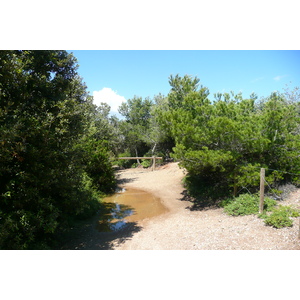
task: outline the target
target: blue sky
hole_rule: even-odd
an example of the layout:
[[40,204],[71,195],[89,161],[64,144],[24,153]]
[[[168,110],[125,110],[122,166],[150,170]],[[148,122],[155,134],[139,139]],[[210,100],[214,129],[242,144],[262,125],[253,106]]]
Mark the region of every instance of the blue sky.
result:
[[288,51],[264,50],[258,51],[252,50],[244,51],[217,50],[213,51],[207,50],[140,50],[70,50],[78,60],[79,66],[78,72],[86,84],[91,95],[94,95],[95,103],[106,102],[112,107],[112,113],[116,113],[120,103],[135,96],[148,97],[152,98],[159,93],[167,95],[170,89],[168,81],[169,76],[178,74],[182,76],[186,74],[199,77],[202,85],[207,87],[210,91],[210,98],[213,99],[213,94],[217,92],[228,92],[232,90],[236,93],[241,92],[245,98],[255,91],[259,98],[268,96],[273,91],[283,91],[287,84],[291,87],[300,86],[300,51]]

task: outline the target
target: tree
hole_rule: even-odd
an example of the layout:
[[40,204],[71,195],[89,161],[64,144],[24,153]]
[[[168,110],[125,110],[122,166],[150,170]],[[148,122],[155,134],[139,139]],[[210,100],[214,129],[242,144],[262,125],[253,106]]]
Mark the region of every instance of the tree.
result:
[[125,117],[125,120],[120,122],[120,129],[123,134],[124,138],[124,144],[126,144],[130,151],[132,156],[136,156],[143,155],[147,151],[146,146],[145,137],[149,129],[149,123],[151,116],[150,111],[151,113],[152,102],[147,98],[143,100],[141,97],[136,96],[132,99],[128,99],[128,101],[120,106],[119,111],[120,114]]
[[262,104],[261,113],[262,123],[264,124],[263,133],[268,141],[264,154],[265,159],[268,163],[269,168],[283,170],[292,173],[299,174],[299,162],[300,164],[299,155],[300,154],[299,147],[300,146],[299,129],[300,118],[299,111],[299,104],[286,98],[285,95],[278,93],[272,93]]
[[91,180],[87,175],[87,171],[84,164],[86,158],[82,150],[79,146],[90,131],[95,109],[82,81],[76,72],[77,68],[76,59],[70,54],[65,51],[0,51],[0,194],[0,249],[27,249],[48,247],[55,234],[67,224],[68,220],[94,211],[97,200],[93,188],[87,182]]
[[186,76],[170,77],[171,88],[168,98],[168,108],[160,113],[160,121],[163,125],[169,131],[175,142],[173,157],[180,160],[180,164],[188,170],[190,179],[197,188],[204,190],[211,186],[215,197],[228,193],[233,188],[235,194],[242,188],[254,189],[258,186],[259,178],[259,167],[269,168],[267,179],[270,184],[276,179],[288,178],[287,174],[281,175],[276,171],[271,170],[279,170],[298,174],[299,164],[299,137],[297,133],[299,128],[299,121],[298,104],[291,103],[279,94],[273,94],[259,103],[255,94],[251,95],[249,99],[244,99],[240,93],[236,94],[232,92],[223,94],[219,93],[215,95],[215,101],[211,102],[208,98],[209,93],[207,88],[199,85],[199,79]]
[[169,79],[169,83],[171,87],[171,88],[170,92],[168,96],[169,102],[169,106],[173,109],[175,109],[181,107],[183,101],[185,96],[191,92],[193,92],[197,90],[199,86],[200,79],[196,78],[198,77],[193,78],[192,76],[185,75],[184,77],[180,77],[177,73],[175,76],[171,75],[170,75]]

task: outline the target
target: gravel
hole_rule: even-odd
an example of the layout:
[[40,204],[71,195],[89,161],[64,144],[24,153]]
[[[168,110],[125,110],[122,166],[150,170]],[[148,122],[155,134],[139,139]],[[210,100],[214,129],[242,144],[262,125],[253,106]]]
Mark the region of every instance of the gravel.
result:
[[[153,193],[161,198],[162,203],[168,207],[169,212],[153,219],[142,221],[139,225],[143,228],[132,235],[130,238],[123,240],[118,239],[113,242],[113,249],[120,250],[300,250],[300,241],[298,237],[299,231],[299,218],[294,218],[294,227],[278,229],[265,225],[263,220],[254,215],[233,217],[225,214],[222,208],[194,211],[189,210],[190,202],[182,200],[184,189],[182,185],[182,179],[186,173],[185,170],[179,168],[177,163],[172,163],[163,166],[152,172],[150,170],[138,169],[119,171],[118,175],[120,180],[127,179],[123,187],[129,186],[146,190]],[[283,193],[283,200],[279,203],[283,205],[291,205],[300,209],[300,190],[288,185]]]
[[[156,217],[129,224],[124,230],[113,233],[100,233],[96,228],[97,216],[79,229],[74,229],[74,238],[65,242],[61,249],[126,250],[296,250],[300,250],[299,227],[299,218],[294,218],[294,227],[278,229],[265,225],[263,220],[254,215],[232,217],[225,214],[222,208],[210,208],[203,210],[191,210],[192,203],[185,200],[185,190],[182,184],[182,180],[186,173],[184,169],[179,168],[178,163],[171,163],[158,167],[155,171],[141,168],[121,170],[117,171],[117,175],[120,189],[129,187],[141,189],[155,194],[167,208],[168,212]],[[283,200],[277,202],[282,205],[290,205],[296,208],[300,208],[300,190],[288,184],[284,189]]]

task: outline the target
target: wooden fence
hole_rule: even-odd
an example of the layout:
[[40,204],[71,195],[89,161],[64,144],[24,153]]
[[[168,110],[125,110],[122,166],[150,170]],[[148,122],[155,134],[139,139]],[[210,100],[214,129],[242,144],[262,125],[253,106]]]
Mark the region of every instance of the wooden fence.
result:
[[156,170],[155,169],[155,164],[157,159],[163,159],[162,157],[158,157],[152,156],[154,157],[120,157],[117,159],[126,160],[130,160],[134,159],[132,160],[143,159],[149,159],[153,160],[152,167],[152,171]]

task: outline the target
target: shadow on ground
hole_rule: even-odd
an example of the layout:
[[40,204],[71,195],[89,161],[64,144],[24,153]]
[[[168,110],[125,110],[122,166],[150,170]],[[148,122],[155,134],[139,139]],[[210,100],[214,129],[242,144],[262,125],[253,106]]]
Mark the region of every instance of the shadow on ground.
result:
[[185,190],[181,193],[182,197],[182,198],[179,199],[182,201],[186,201],[190,202],[190,205],[185,209],[188,209],[192,211],[209,210],[212,209],[219,208],[218,203],[219,201],[215,199],[208,197],[203,197],[197,196],[199,197],[193,197],[190,195],[189,194],[187,190]]
[[121,185],[135,181],[137,178],[124,178],[120,179],[119,177],[121,176],[117,176],[116,181],[117,185]]
[[101,213],[98,213],[97,215],[90,219],[79,223],[75,226],[66,234],[60,238],[62,241],[57,249],[58,250],[114,250],[114,247],[118,246],[122,244],[127,240],[132,238],[135,233],[143,229],[135,222],[129,222],[124,225],[121,229],[115,231],[107,232],[102,232],[98,230],[99,221],[102,217]]

